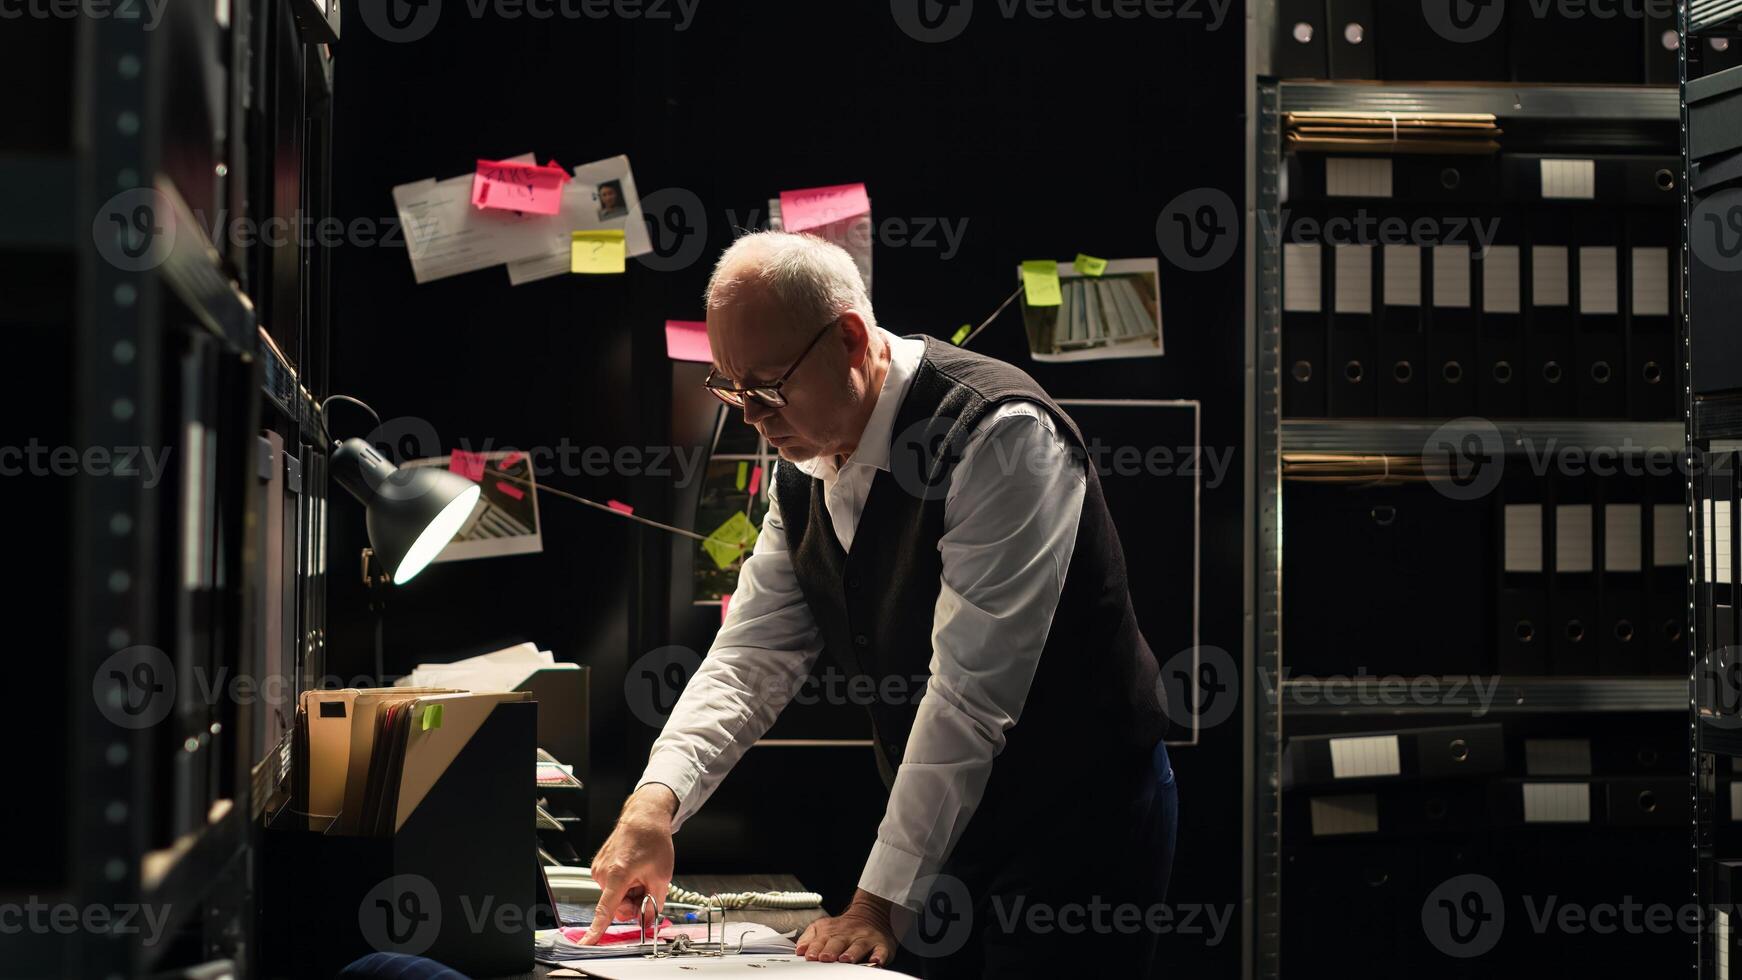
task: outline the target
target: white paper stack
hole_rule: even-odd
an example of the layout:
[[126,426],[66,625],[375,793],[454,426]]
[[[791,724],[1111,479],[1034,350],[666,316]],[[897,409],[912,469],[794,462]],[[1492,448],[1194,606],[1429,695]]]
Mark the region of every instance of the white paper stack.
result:
[[535,644],[529,642],[453,663],[439,664],[419,664],[407,675],[395,681],[395,686],[429,686],[476,692],[514,691],[534,672],[546,669],[579,669],[577,664],[555,662],[552,652],[538,650]]

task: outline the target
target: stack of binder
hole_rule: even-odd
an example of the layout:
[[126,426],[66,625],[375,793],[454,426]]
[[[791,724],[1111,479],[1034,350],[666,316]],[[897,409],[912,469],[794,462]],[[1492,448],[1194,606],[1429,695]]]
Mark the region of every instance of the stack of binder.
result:
[[[1496,157],[1295,155],[1289,160],[1289,202],[1281,249],[1282,278],[1283,412],[1288,417],[1433,417],[1667,419],[1679,416],[1681,373],[1675,351],[1681,290],[1676,252],[1679,161],[1648,155],[1561,156],[1509,152]],[[1742,366],[1733,378],[1709,374],[1713,387],[1742,385]],[[1386,229],[1413,229],[1401,238]]]

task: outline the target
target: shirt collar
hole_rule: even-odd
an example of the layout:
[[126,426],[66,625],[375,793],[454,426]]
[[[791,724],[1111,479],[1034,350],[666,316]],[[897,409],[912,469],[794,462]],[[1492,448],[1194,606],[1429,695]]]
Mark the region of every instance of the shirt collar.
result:
[[[857,447],[846,465],[863,465],[883,470],[888,470],[895,417],[910,388],[925,351],[924,340],[899,337],[878,327],[878,331],[890,348],[890,362],[874,408],[859,439]],[[838,474],[832,457],[818,456],[795,465],[803,472],[815,479],[832,480]]]

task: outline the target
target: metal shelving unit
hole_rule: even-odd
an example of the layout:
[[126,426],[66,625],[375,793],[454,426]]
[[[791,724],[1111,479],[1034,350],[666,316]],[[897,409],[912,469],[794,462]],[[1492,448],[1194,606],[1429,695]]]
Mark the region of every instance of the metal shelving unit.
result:
[[[1272,978],[1282,975],[1282,795],[1280,775],[1285,718],[1418,717],[1440,723],[1459,717],[1557,712],[1594,713],[1670,713],[1689,709],[1689,682],[1678,676],[1633,678],[1581,677],[1477,677],[1489,694],[1485,705],[1474,688],[1431,704],[1387,704],[1383,678],[1305,678],[1285,675],[1282,627],[1282,456],[1286,453],[1336,453],[1420,456],[1431,439],[1497,433],[1507,454],[1616,446],[1672,456],[1687,449],[1686,426],[1680,421],[1486,420],[1283,419],[1281,409],[1281,244],[1277,235],[1247,235],[1247,460],[1246,639],[1243,655],[1245,752],[1243,977]],[[1492,113],[1505,122],[1571,121],[1596,144],[1627,147],[1636,137],[1627,127],[1648,126],[1653,133],[1683,119],[1678,91],[1668,87],[1486,83],[1389,83],[1366,81],[1278,81],[1271,76],[1277,0],[1254,0],[1248,22],[1248,142],[1246,228],[1280,228],[1283,171],[1282,126],[1284,113],[1315,110]],[[1742,756],[1742,734],[1731,742]]]

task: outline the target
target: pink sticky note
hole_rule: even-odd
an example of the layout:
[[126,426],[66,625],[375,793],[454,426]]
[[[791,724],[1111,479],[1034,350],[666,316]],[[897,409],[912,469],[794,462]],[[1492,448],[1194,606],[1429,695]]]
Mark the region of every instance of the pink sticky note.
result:
[[561,168],[553,165],[539,166],[528,163],[479,160],[472,189],[472,204],[477,207],[509,210],[539,214],[555,215],[561,210],[562,185],[572,178]]
[[524,452],[517,451],[513,451],[502,458],[498,464],[499,468],[503,470],[508,470],[525,456]]
[[453,450],[450,455],[449,470],[475,482],[481,482],[486,467],[486,459],[483,454],[469,452],[461,450]]
[[495,488],[502,493],[514,499],[519,500],[525,498],[525,491],[522,489],[504,481],[498,481]]
[[711,348],[708,339],[705,322],[668,320],[665,327],[668,358],[675,360],[712,363]]
[[731,600],[731,594],[723,594],[721,598],[721,620],[723,624],[726,620]]
[[762,466],[757,466],[752,469],[748,483],[748,493],[753,498],[756,496],[760,487],[762,475]]
[[626,514],[633,514],[634,510],[632,506],[613,499],[606,501],[608,507],[616,511]]
[[786,231],[797,232],[824,225],[869,212],[870,207],[865,184],[859,183],[780,192],[782,226]]

